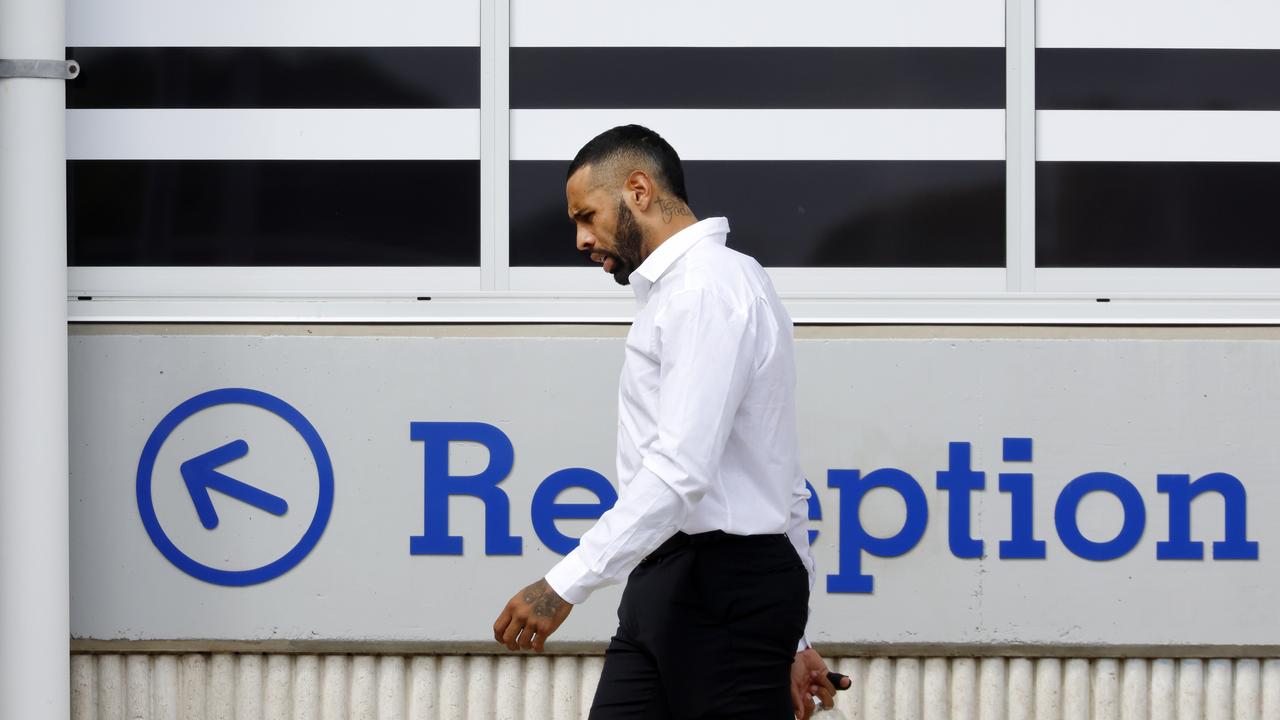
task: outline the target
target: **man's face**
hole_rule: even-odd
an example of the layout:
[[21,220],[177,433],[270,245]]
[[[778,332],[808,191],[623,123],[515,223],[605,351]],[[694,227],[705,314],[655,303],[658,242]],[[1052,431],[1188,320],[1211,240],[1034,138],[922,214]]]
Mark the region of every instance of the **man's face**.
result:
[[578,170],[568,181],[566,188],[569,215],[576,225],[576,248],[608,271],[619,285],[629,285],[629,275],[641,264],[642,233],[633,213],[619,194],[612,193],[603,187],[591,187],[589,165]]

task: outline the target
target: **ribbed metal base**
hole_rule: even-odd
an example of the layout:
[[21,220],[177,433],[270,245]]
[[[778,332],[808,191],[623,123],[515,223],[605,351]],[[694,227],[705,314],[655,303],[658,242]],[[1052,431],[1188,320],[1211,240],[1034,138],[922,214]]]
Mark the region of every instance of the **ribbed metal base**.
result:
[[[444,656],[197,653],[141,654],[72,654],[72,720],[305,720],[564,720],[585,718],[604,659],[598,656]],[[818,718],[882,720],[1280,720],[1280,659],[1252,659],[896,658],[880,657],[831,659],[832,666],[855,679],[851,690],[840,694],[838,708]]]

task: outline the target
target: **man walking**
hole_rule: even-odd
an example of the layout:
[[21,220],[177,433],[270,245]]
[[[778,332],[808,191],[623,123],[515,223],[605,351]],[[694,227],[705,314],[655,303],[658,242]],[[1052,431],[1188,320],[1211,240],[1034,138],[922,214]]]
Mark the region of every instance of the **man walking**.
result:
[[509,647],[542,650],[545,640],[594,589],[626,579],[617,633],[611,640],[590,717],[594,720],[622,718],[805,718],[813,711],[812,695],[830,707],[833,690],[825,664],[804,638],[814,566],[807,535],[807,493],[797,452],[793,326],[766,273],[752,258],[725,247],[728,223],[724,218],[697,219],[689,208],[680,159],[668,143],[648,128],[631,125],[609,129],[586,144],[569,167],[566,189],[569,215],[577,226],[577,248],[634,291],[640,309],[627,337],[620,385],[617,461],[620,485],[619,501],[583,536],[579,545],[541,579],[514,595],[494,624],[495,639]]

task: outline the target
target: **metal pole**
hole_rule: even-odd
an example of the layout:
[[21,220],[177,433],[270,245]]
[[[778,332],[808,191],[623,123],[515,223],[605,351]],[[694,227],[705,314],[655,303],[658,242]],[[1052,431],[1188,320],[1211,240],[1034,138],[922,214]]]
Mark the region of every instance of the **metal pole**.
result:
[[[65,80],[17,77],[0,79],[0,718],[68,718],[70,712],[68,482],[68,409],[66,283]],[[64,0],[0,0],[0,59],[59,59],[64,57]]]

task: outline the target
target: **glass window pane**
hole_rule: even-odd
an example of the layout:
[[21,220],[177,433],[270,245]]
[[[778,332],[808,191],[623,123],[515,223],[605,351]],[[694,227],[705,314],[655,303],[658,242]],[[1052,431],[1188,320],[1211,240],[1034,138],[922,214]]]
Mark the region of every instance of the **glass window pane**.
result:
[[68,255],[72,266],[227,266],[284,265],[312,266],[479,265],[479,161],[339,161],[81,160],[68,162]]
[[[67,164],[69,263],[80,266],[477,266],[480,258],[479,47],[80,47],[67,50],[85,69],[68,87],[69,118],[87,120],[69,123],[69,148],[85,148]],[[460,134],[455,140],[417,141],[420,133]],[[475,119],[458,116],[469,108]]]
[[1280,245],[1269,240],[1274,234],[1274,199],[1280,191],[1280,156],[1274,141],[1280,130],[1280,37],[1275,33],[1276,7],[1261,2],[1234,9],[1231,22],[1223,22],[1223,5],[1215,0],[1197,0],[1146,6],[1090,0],[1039,0],[1036,72],[1038,121],[1036,187],[1036,265],[1048,268],[1280,268]]
[[[686,184],[692,206],[699,217],[726,216],[731,221],[730,246],[749,254],[768,267],[998,267],[1004,264],[1004,163],[999,161],[945,162],[916,161],[842,162],[800,161],[684,161]],[[574,228],[567,216],[563,194],[567,161],[519,161],[511,164],[511,261],[513,266],[572,266],[586,263],[574,247]]]

